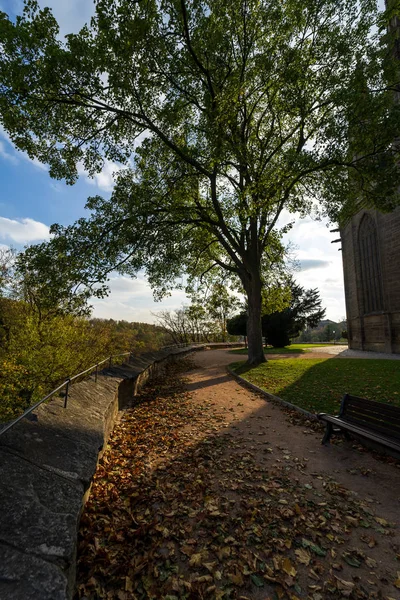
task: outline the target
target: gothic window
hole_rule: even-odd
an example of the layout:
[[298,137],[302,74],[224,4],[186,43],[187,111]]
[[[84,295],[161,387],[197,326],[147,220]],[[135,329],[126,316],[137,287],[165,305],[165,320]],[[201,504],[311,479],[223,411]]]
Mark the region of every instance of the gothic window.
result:
[[379,259],[377,233],[375,224],[372,218],[368,215],[364,215],[359,226],[358,241],[359,247],[360,265],[364,314],[383,310],[382,278]]

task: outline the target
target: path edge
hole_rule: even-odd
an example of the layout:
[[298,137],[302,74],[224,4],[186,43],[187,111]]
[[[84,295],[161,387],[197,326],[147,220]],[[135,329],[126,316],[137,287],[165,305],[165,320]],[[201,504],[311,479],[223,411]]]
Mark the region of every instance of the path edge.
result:
[[236,380],[242,385],[257,393],[262,395],[269,400],[299,413],[303,416],[310,420],[318,422],[317,415],[299,407],[291,403],[286,401],[279,397],[270,393],[245,379],[239,375],[228,365],[227,368],[227,372]]

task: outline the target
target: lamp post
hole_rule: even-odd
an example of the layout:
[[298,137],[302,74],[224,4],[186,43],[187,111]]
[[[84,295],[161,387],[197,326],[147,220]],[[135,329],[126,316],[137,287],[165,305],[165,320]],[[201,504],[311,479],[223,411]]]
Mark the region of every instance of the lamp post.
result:
[[335,331],[333,331],[333,342],[335,346]]

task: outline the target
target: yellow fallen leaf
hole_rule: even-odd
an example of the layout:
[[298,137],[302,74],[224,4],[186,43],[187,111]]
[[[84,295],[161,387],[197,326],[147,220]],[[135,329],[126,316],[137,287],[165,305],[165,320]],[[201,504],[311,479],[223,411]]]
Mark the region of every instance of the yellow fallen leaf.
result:
[[231,574],[229,574],[229,577],[233,583],[237,586],[242,586],[244,583],[243,577],[239,570],[236,569],[235,573]]
[[212,578],[211,575],[203,575],[193,579],[193,582],[200,583],[212,582]]
[[223,560],[223,559],[231,555],[231,548],[228,546],[224,546],[226,547],[222,547],[218,552],[218,557],[222,562]]
[[300,548],[295,550],[295,554],[299,563],[306,565],[304,566],[308,566],[311,560],[311,555],[306,549]]
[[203,557],[202,558],[202,553],[194,553],[191,557],[189,561],[189,564],[192,566],[197,566],[201,565]]
[[282,570],[290,576],[293,577],[295,577],[297,573],[296,569],[294,568],[289,559],[290,558],[285,558],[282,562]]
[[131,579],[127,576],[125,578],[125,591],[132,592],[133,592],[133,583]]

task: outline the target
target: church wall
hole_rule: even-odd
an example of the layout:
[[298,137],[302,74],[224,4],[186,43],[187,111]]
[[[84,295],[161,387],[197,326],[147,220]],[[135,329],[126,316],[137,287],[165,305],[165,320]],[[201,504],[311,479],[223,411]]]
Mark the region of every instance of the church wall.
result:
[[[349,347],[353,349],[400,353],[400,208],[389,214],[384,214],[373,211],[361,211],[341,230],[347,318],[348,322]],[[372,303],[366,297],[366,284],[363,280],[362,269],[362,253],[360,237],[360,226],[366,214],[369,222],[374,224],[376,236],[376,243],[374,280],[379,280],[380,297],[379,310],[372,310],[367,307]],[[366,260],[367,269],[370,261]]]

